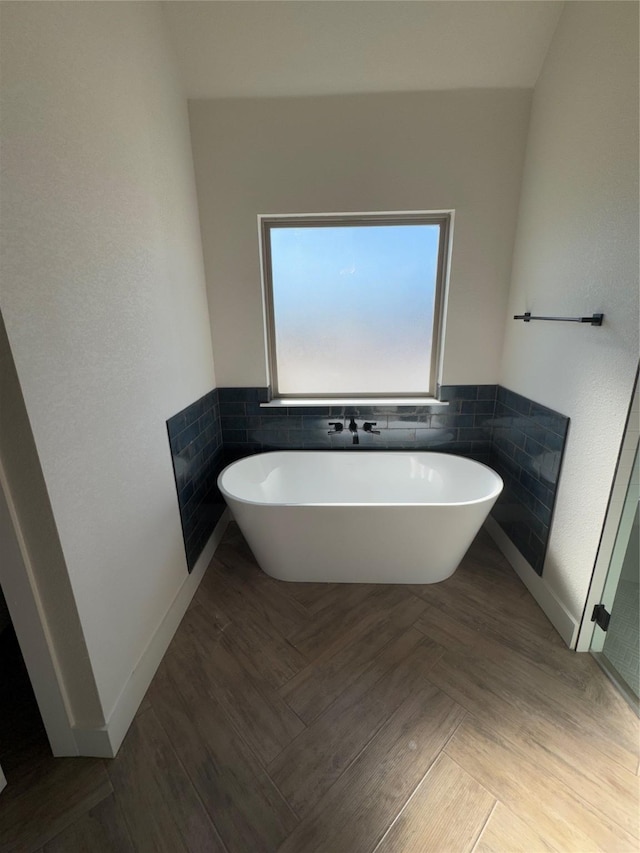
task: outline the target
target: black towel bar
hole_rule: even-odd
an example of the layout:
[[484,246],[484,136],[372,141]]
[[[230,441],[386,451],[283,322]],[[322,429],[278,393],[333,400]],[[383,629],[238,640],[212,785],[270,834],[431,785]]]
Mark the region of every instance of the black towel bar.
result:
[[564,317],[542,316],[532,316],[529,311],[521,315],[514,315],[513,319],[529,322],[532,320],[570,322],[586,324],[587,323],[593,326],[601,326],[603,322],[604,314],[600,313],[595,313],[591,316],[577,317]]

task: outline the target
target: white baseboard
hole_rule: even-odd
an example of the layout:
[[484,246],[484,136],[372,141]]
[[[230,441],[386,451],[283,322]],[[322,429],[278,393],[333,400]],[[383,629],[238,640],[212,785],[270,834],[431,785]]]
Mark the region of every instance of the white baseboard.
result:
[[96,728],[81,728],[74,725],[71,730],[75,740],[78,756],[90,757],[114,758],[115,752],[107,726]]
[[228,509],[226,509],[192,570],[178,591],[168,611],[149,642],[120,695],[104,727],[97,729],[73,728],[79,755],[110,758],[114,757],[119,749],[152,680],[219,544],[225,531],[230,518]]
[[490,516],[485,523],[485,528],[520,578],[560,635],[569,648],[574,649],[576,644],[579,627],[579,623],[547,584],[533,569],[497,522]]

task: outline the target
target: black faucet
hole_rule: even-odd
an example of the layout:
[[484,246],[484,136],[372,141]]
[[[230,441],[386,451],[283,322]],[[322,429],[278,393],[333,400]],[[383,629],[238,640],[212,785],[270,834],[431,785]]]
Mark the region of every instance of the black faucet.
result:
[[353,436],[352,443],[355,445],[359,444],[358,427],[354,418],[355,417],[351,417],[350,422],[348,428],[350,432],[351,432]]
[[[348,431],[352,434],[352,443],[355,445],[359,445],[358,425],[357,424],[354,416],[350,416],[348,427]],[[344,426],[342,422],[329,422],[328,424],[331,428],[328,432],[329,435],[339,434],[343,432]],[[372,428],[377,425],[377,422],[365,422],[363,425],[364,432],[375,435],[380,435],[380,431]]]

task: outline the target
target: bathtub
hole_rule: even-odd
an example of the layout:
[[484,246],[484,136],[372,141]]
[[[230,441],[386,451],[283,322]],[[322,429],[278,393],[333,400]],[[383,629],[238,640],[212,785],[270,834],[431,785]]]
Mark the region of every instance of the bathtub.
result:
[[391,583],[435,583],[451,577],[503,488],[502,479],[490,468],[473,460],[448,454],[421,452],[278,451],[250,456],[228,465],[218,477],[218,485],[259,565],[269,576],[288,581]]

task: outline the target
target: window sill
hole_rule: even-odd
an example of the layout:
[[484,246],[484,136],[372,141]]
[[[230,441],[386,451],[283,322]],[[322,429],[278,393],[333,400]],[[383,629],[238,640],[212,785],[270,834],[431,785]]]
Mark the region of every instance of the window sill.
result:
[[306,407],[347,406],[415,406],[446,407],[450,404],[446,401],[441,401],[431,397],[405,397],[389,398],[329,398],[325,399],[313,398],[276,398],[271,401],[260,403],[260,407],[279,408],[302,406]]

